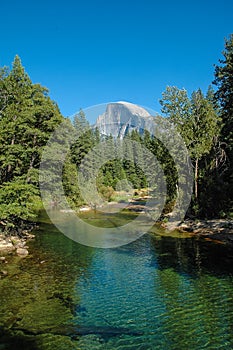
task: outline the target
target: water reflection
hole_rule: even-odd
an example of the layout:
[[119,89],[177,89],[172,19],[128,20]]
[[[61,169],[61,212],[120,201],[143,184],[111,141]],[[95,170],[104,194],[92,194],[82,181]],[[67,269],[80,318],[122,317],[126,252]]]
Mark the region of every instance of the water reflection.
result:
[[152,248],[155,253],[155,260],[160,269],[172,268],[179,273],[191,274],[193,276],[203,273],[209,273],[220,276],[227,275],[232,275],[233,271],[233,247],[222,244],[217,244],[213,242],[207,242],[203,239],[194,238],[190,239],[180,239],[169,237],[161,237],[160,240],[151,240]]
[[[92,278],[87,280],[81,279],[77,285],[77,290],[79,290],[81,303],[89,306],[88,312],[84,317],[80,316],[77,320],[80,324],[105,324],[105,322],[119,326],[128,325],[134,329],[140,330],[144,335],[130,340],[125,337],[114,341],[110,339],[103,349],[119,348],[123,345],[130,349],[140,348],[143,344],[144,349],[211,349],[216,348],[232,349],[233,339],[231,331],[233,312],[233,306],[232,277],[230,273],[232,265],[232,251],[226,247],[192,239],[180,239],[153,237],[148,235],[129,245],[106,252],[97,251],[91,267]],[[84,349],[91,345],[85,337],[79,341]]]

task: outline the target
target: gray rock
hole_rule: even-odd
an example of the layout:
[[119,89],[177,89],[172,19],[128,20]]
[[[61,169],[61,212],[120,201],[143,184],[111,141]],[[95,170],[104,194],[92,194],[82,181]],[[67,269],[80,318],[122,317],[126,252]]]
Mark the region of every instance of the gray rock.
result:
[[145,109],[137,105],[126,102],[118,102],[114,103],[110,103],[108,104],[105,112],[101,115],[98,118],[95,126],[99,128],[101,135],[111,135],[116,138],[117,137],[123,138],[127,133],[137,130],[141,135],[145,129],[150,132],[154,132],[154,125],[155,117],[151,116],[149,112]]

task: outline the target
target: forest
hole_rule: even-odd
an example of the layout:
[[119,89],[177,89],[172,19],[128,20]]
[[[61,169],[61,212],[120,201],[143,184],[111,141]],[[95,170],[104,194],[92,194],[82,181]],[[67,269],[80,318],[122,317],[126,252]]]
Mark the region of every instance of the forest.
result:
[[[73,123],[74,127],[82,132],[82,136],[73,144],[64,165],[63,174],[63,186],[70,205],[75,208],[85,204],[76,182],[77,172],[83,158],[93,147],[99,143],[101,135],[97,129],[90,126],[82,110],[71,120],[62,116],[58,105],[50,99],[48,89],[38,84],[34,84],[26,72],[19,57],[15,56],[12,68],[4,67],[0,68],[0,230],[6,234],[12,231],[19,232],[31,222],[35,221],[38,213],[42,206],[39,185],[39,167],[43,150],[51,134],[60,123],[66,119],[68,123]],[[186,217],[203,218],[233,218],[233,59],[233,33],[225,41],[223,56],[214,67],[214,78],[205,94],[199,89],[193,92],[173,86],[168,86],[160,98],[162,115],[172,121],[183,139],[191,157],[194,175],[194,182],[192,199]],[[126,159],[122,160],[118,159],[116,154],[116,159],[108,162],[101,167],[97,180],[98,189],[107,202],[112,199],[119,180],[127,180],[132,184],[133,188],[139,190],[148,186],[147,181],[141,168],[136,164]],[[152,136],[146,131],[142,134],[134,131],[124,137],[139,143],[151,151],[158,159],[162,167],[166,178],[167,194],[164,212],[170,212],[176,197],[177,172],[172,158],[168,151],[159,140]],[[111,135],[105,138],[114,147],[115,141]],[[51,200],[56,201],[56,192]],[[127,186],[121,190],[128,191]],[[129,153],[134,151],[127,149]]]

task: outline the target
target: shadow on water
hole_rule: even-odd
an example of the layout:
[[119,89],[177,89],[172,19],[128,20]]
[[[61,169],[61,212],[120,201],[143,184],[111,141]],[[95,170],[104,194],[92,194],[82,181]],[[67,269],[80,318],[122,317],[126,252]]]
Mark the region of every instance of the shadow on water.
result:
[[188,274],[193,276],[203,273],[207,273],[220,276],[227,275],[231,275],[233,272],[232,265],[233,267],[233,247],[223,244],[219,244],[212,242],[207,242],[203,239],[197,238],[182,239],[169,237],[160,237],[159,240],[155,238],[151,240],[151,244],[155,259],[151,263],[160,269],[174,268],[175,272]]
[[0,328],[0,349],[9,350],[21,349],[26,350],[39,350],[38,346],[37,346],[34,338],[25,336],[25,334],[18,332],[18,335],[13,332],[9,330],[3,329]]

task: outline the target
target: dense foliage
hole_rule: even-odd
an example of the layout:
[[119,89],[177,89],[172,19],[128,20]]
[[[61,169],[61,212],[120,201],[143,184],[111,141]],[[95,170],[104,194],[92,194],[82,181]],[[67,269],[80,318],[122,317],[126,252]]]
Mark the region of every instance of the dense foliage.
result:
[[35,216],[36,210],[40,205],[40,200],[38,182],[38,171],[42,150],[55,126],[63,119],[56,104],[48,97],[48,90],[38,84],[33,84],[28,76],[25,72],[19,57],[16,55],[11,72],[5,68],[1,70],[0,79],[0,177],[0,209],[1,227],[5,229],[9,227],[21,227],[25,221],[32,220]]
[[206,161],[200,166],[200,162],[207,159],[216,139],[218,139],[221,125],[217,112],[214,107],[214,103],[208,98],[209,92],[205,98],[200,89],[192,93],[191,98],[189,98],[187,92],[183,89],[181,90],[176,87],[168,87],[164,93],[161,101],[162,111],[176,126],[178,131],[181,135],[189,151],[190,156],[192,160],[194,171],[194,196],[192,204],[192,209],[195,215],[198,215],[203,208],[205,211],[205,204],[201,202],[199,191],[199,184],[201,185],[203,175],[205,175],[206,171],[205,167]]

